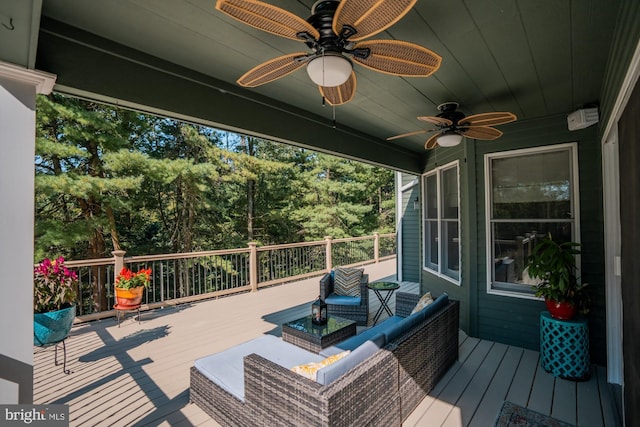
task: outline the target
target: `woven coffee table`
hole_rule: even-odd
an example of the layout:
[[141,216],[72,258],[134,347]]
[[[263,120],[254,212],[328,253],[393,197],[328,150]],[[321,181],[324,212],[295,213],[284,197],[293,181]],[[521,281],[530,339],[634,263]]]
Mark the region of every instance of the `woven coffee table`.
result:
[[312,315],[307,316],[287,323],[282,325],[282,339],[285,341],[310,351],[318,353],[324,348],[328,347],[344,340],[356,334],[356,322],[348,319],[336,316],[328,316],[326,325],[316,325],[312,323]]

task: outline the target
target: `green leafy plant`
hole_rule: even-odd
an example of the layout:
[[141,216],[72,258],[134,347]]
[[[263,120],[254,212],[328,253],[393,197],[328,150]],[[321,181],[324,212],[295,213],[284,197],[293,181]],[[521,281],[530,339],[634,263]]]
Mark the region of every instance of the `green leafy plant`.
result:
[[124,267],[117,276],[116,281],[116,287],[122,289],[130,289],[140,287],[147,287],[149,286],[152,269],[142,269],[137,272],[132,272],[129,268]]
[[589,297],[585,290],[586,284],[580,283],[576,274],[577,270],[575,256],[581,254],[580,243],[574,242],[559,243],[554,241],[550,233],[547,237],[543,238],[533,249],[527,261],[528,276],[541,280],[538,284],[534,286],[536,296],[560,302],[568,302],[574,304],[580,313],[587,313],[589,309]]
[[41,313],[59,310],[72,305],[75,301],[76,296],[75,287],[78,283],[78,278],[76,272],[69,269],[64,265],[64,258],[60,257],[54,260],[46,258],[38,265],[34,267],[34,313]]

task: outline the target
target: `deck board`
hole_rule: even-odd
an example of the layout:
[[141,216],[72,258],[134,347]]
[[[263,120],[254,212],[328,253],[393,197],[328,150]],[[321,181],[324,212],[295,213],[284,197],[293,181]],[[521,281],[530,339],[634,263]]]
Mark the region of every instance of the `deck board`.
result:
[[576,383],[562,379],[556,379],[554,389],[551,416],[562,421],[576,425],[576,409],[577,405],[576,398]]
[[457,411],[452,412],[443,425],[452,426],[468,425],[470,422],[478,406],[489,386],[504,356],[509,347],[503,344],[495,343],[491,348],[485,359],[480,366],[483,368],[478,370],[456,403]]
[[[577,412],[581,426],[588,427],[597,426],[598,421],[603,419],[600,403],[600,399],[597,381],[588,381],[586,382],[579,382],[577,385],[577,394],[576,398],[577,402]],[[595,369],[592,369],[591,376],[597,375]]]
[[555,381],[553,376],[549,375],[538,365],[536,371],[529,401],[527,407],[535,411],[545,414],[551,414],[553,391]]
[[521,406],[527,406],[531,392],[535,375],[537,369],[540,353],[525,349],[522,356],[515,375],[512,379],[512,382],[505,400],[512,402]]
[[471,427],[484,427],[492,425],[496,415],[495,408],[500,406],[506,397],[523,354],[523,349],[515,347],[508,347],[484,395],[475,409],[476,411],[472,416],[468,425]]
[[[67,343],[69,375],[64,375],[60,366],[53,366],[53,348],[34,348],[34,402],[38,404],[63,403],[70,406],[70,426],[195,426],[214,427],[219,425],[197,406],[188,402],[189,370],[195,359],[217,352],[267,333],[279,336],[281,323],[308,314],[311,302],[317,298],[319,277],[263,289],[249,293],[143,312],[140,325],[132,313],[118,326],[113,317],[74,326]],[[491,425],[505,399],[547,414],[561,414],[559,404],[573,405],[579,425],[616,426],[613,401],[602,368],[595,369],[591,379],[574,387],[577,392],[567,394],[568,400],[551,402],[555,386],[556,394],[566,387],[539,368],[537,352],[470,337],[460,330],[458,360],[403,424],[405,427],[438,425],[459,426]],[[395,259],[365,267],[371,281],[387,278],[395,272]],[[401,290],[418,294],[420,285],[403,281]],[[376,296],[370,291],[371,318],[379,306]],[[392,297],[390,306],[394,312],[396,302]]]

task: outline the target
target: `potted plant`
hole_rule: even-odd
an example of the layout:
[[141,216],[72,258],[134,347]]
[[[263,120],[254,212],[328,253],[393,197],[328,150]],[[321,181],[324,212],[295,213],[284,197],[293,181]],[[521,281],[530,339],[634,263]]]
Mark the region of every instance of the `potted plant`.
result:
[[45,259],[34,268],[34,345],[41,346],[57,343],[65,339],[70,331],[76,312],[75,302],[76,294],[75,288],[78,283],[78,278],[76,273],[65,266],[63,256],[54,260]]
[[116,278],[115,286],[116,304],[119,308],[131,308],[139,306],[141,303],[144,289],[149,286],[151,275],[151,269],[142,269],[134,273],[129,269],[124,266]]
[[580,254],[580,244],[576,242],[569,242],[559,243],[554,241],[550,233],[533,248],[527,262],[528,275],[541,281],[534,287],[536,296],[544,298],[548,309],[552,317],[563,320],[570,320],[579,312],[586,314],[589,310],[589,299],[584,287],[588,285],[580,283],[576,275],[576,263],[575,256]]

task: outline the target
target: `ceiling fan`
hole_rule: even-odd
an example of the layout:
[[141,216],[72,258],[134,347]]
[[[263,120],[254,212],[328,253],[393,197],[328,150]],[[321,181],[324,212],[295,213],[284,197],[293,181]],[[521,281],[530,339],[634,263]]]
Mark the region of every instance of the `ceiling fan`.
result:
[[442,58],[430,50],[409,42],[394,40],[363,40],[388,28],[409,12],[418,0],[317,0],[311,8],[311,16],[305,20],[281,8],[256,0],[217,0],[216,9],[248,25],[273,34],[305,43],[313,51],[288,54],[272,59],[253,68],[238,79],[237,83],[246,87],[255,87],[283,77],[306,65],[309,76],[318,87],[324,99],[331,105],[343,104],[354,98],[356,87],[356,78],[353,69],[353,61],[373,70],[398,76],[427,77],[439,68]]
[[425,142],[425,149],[431,149],[436,147],[436,145],[447,147],[458,145],[464,137],[482,140],[495,140],[504,134],[491,126],[500,125],[515,121],[517,118],[515,114],[508,112],[497,112],[483,113],[467,116],[462,112],[457,109],[459,104],[455,102],[448,102],[439,105],[437,108],[441,112],[435,116],[421,116],[416,118],[434,125],[437,127],[430,129],[424,129],[390,137],[386,140],[391,140],[432,132],[436,132]]

